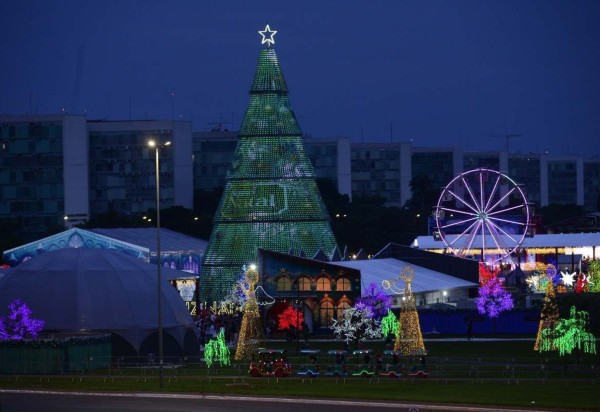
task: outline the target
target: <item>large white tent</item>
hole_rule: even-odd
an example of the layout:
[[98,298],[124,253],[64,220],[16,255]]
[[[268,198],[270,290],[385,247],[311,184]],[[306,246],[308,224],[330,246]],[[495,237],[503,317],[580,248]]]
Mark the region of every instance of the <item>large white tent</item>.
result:
[[[38,255],[7,272],[0,280],[0,316],[7,314],[7,306],[16,299],[24,301],[36,317],[45,321],[45,331],[72,333],[108,332],[118,335],[131,345],[139,355],[142,347],[152,334],[156,340],[158,319],[157,292],[157,266],[119,252],[105,249],[65,248]],[[161,284],[162,322],[164,332],[172,337],[179,346],[179,354],[197,353],[198,345],[192,318],[178,293],[163,276]]]
[[[478,287],[476,283],[471,282],[452,276],[405,262],[395,258],[382,258],[380,259],[357,260],[341,261],[336,261],[335,264],[341,266],[360,270],[361,274],[361,289],[363,293],[367,290],[370,284],[375,283],[380,289],[382,286],[382,282],[386,280],[391,281],[396,278],[406,266],[410,266],[414,271],[415,275],[411,284],[413,293],[423,293],[444,290],[450,290],[460,288]],[[395,294],[390,290],[383,291],[391,295]],[[404,283],[401,279],[398,284],[404,287]]]

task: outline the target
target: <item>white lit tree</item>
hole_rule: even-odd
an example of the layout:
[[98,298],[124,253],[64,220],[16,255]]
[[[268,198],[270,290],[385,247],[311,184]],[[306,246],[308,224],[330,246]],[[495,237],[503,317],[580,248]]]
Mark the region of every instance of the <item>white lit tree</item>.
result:
[[352,307],[344,310],[340,319],[333,320],[333,329],[337,339],[345,341],[348,347],[356,347],[360,342],[364,342],[368,339],[377,339],[381,338],[379,322],[371,317],[373,316],[369,308],[356,308]]

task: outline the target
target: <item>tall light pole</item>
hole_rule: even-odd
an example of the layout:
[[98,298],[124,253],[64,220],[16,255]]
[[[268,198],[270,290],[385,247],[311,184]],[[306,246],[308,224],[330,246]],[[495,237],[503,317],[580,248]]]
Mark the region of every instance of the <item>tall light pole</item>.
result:
[[170,145],[170,141],[162,143],[150,139],[148,146],[155,149],[155,163],[156,185],[156,216],[157,238],[157,307],[158,329],[158,340],[159,374],[159,387],[163,389],[163,338],[162,315],[162,292],[161,288],[162,278],[161,270],[162,266],[161,260],[160,237],[160,175],[159,158],[160,146],[164,147]]

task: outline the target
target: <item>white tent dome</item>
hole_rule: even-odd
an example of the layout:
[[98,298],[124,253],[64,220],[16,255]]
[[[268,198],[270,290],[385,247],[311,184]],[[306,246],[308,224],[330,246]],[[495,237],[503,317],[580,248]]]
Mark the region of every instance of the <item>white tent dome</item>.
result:
[[[38,255],[9,271],[0,280],[0,315],[7,315],[7,306],[16,299],[22,299],[33,312],[33,317],[46,321],[44,331],[52,331],[73,333],[90,332],[110,332],[124,338],[138,354],[145,339],[157,331],[157,266],[116,251],[103,249],[67,248]],[[161,286],[162,320],[163,330],[174,338],[183,352],[185,340],[190,341],[189,333],[195,334],[193,321],[181,297],[163,275]]]

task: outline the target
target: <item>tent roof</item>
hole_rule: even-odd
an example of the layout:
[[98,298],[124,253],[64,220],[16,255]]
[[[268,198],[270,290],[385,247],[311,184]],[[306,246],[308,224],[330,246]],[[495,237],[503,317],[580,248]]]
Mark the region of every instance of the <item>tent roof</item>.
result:
[[[157,329],[157,266],[114,250],[79,248],[65,248],[35,256],[7,272],[0,280],[0,316],[6,314],[8,305],[17,298],[23,300],[33,312],[34,317],[44,319],[45,329],[66,332],[98,331],[115,333],[123,337],[138,351],[143,341]],[[183,301],[176,290],[168,282],[166,276],[161,281],[161,294],[163,327],[183,346],[184,336],[188,328],[193,328],[193,321]]]
[[[360,270],[361,274],[361,290],[364,292],[369,287],[370,283],[374,283],[380,288],[384,280],[392,280],[398,277],[404,267],[409,266],[413,268],[415,276],[412,282],[412,289],[413,293],[418,293],[458,288],[479,286],[476,283],[470,282],[442,273],[411,264],[394,258],[356,260],[332,262],[337,265]],[[384,292],[393,295],[392,291],[384,289]],[[404,288],[404,282],[400,280],[399,286]]]
[[[96,229],[88,229],[89,231],[128,243],[150,249],[152,253],[156,254],[157,238],[157,232],[156,228],[114,228],[110,229],[104,228],[98,228]],[[161,254],[169,252],[194,251],[203,254],[206,249],[208,242],[204,240],[190,236],[161,227],[160,232]]]
[[[523,242],[522,247],[527,248],[558,247],[575,247],[600,246],[600,233],[568,233],[566,234],[537,234],[533,237],[526,237]],[[442,249],[446,247],[443,241],[439,240],[434,240],[433,236],[418,236],[412,245],[420,249]],[[473,245],[474,249],[482,247],[481,236],[476,236]],[[458,235],[449,235],[447,239],[451,240]]]

